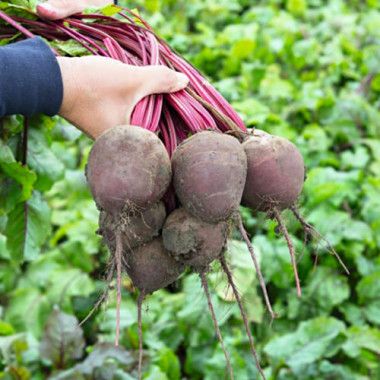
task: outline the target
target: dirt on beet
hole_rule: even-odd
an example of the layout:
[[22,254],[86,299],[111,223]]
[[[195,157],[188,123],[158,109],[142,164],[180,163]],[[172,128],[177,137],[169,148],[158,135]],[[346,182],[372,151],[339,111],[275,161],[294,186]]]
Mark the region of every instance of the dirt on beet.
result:
[[225,247],[228,235],[228,222],[221,222],[213,224],[201,221],[182,208],[174,211],[167,219],[163,229],[163,240],[165,247],[176,260],[191,267],[197,272],[206,271],[209,265],[221,255]]
[[123,246],[129,249],[133,249],[143,244],[147,243],[156,237],[158,237],[165,221],[166,215],[165,205],[161,202],[158,202],[144,211],[138,212],[134,215],[129,215],[126,213],[122,213],[116,217],[104,211],[100,212],[99,223],[99,232],[103,237],[105,244],[109,247],[111,251],[115,251],[115,232],[119,231],[121,235]]

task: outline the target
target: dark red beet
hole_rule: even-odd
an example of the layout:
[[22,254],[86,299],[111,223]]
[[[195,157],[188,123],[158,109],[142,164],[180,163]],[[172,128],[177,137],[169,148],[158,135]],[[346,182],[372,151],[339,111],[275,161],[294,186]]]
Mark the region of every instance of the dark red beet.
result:
[[171,168],[170,159],[164,146],[158,137],[153,133],[140,127],[130,126],[118,126],[107,131],[96,140],[89,157],[87,168],[87,177],[93,196],[99,208],[107,211],[112,214],[116,215],[123,211],[130,213],[143,210],[160,200],[166,192],[171,180]]
[[173,256],[176,260],[186,265],[190,266],[197,272],[207,271],[208,267],[215,259],[219,258],[222,253],[225,246],[228,233],[228,226],[227,222],[220,222],[216,224],[212,224],[204,222],[196,218],[182,208],[174,211],[168,218],[165,223],[162,234],[164,246]]
[[198,133],[183,142],[176,150],[172,158],[175,191],[181,203],[186,210],[198,218],[210,223],[228,220],[239,207],[245,183],[247,170],[247,158],[241,145],[236,138],[216,132],[207,131]]
[[156,239],[147,244],[130,251],[126,250],[124,254],[124,258],[127,264],[125,268],[135,287],[141,291],[145,295],[152,293],[173,283],[180,275],[184,271],[184,266],[172,258],[164,246],[161,238],[156,238]]
[[248,164],[247,178],[243,196],[242,204],[255,210],[262,211],[269,211],[271,208],[276,207],[281,210],[290,207],[295,203],[301,192],[303,187],[305,176],[305,171],[304,162],[302,156],[294,144],[283,138],[256,131],[253,136],[243,143],[243,146],[247,156]]

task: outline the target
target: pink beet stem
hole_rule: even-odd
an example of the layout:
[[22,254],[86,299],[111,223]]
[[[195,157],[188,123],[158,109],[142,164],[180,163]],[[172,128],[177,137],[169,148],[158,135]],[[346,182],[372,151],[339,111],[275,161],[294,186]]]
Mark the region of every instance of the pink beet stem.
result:
[[25,28],[11,17],[4,13],[5,12],[0,11],[0,18],[1,18],[5,21],[11,25],[17,30],[22,33],[27,37],[29,38],[33,38],[34,36],[30,31]]
[[[141,100],[136,106],[131,117],[131,123],[141,126],[154,132],[159,132],[170,154],[176,149],[177,145],[193,133],[208,129],[223,131],[236,130],[235,124],[241,130],[246,131],[243,121],[228,103],[206,79],[191,64],[171,50],[168,44],[155,34],[153,30],[146,21],[129,9],[124,8],[119,14],[124,20],[114,18],[99,14],[75,15],[63,21],[54,21],[30,20],[15,16],[9,16],[0,11],[0,17],[27,37],[34,37],[32,31],[50,40],[66,41],[72,38],[94,55],[108,56],[125,63],[137,66],[144,65],[164,65],[187,75],[190,81],[187,91],[163,95],[151,95]],[[0,27],[6,36],[13,36],[9,32],[10,28]]]

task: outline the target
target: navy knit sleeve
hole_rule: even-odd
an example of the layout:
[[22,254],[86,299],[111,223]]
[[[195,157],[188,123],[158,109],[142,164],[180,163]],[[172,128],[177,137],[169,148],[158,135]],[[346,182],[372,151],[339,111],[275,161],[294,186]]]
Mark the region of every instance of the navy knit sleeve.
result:
[[5,46],[0,48],[0,117],[15,114],[21,114],[26,116],[30,116],[38,113],[42,113],[52,116],[58,113],[63,99],[63,86],[61,72],[57,61],[53,53],[47,44],[45,44],[41,38],[37,37]]

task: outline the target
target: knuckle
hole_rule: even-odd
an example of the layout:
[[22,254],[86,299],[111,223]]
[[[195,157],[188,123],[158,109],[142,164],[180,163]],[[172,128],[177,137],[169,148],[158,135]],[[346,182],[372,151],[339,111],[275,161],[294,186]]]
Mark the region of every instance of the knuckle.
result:
[[177,77],[174,71],[166,67],[162,67],[161,70],[161,79],[163,86],[169,90],[170,90],[176,87],[177,81]]

